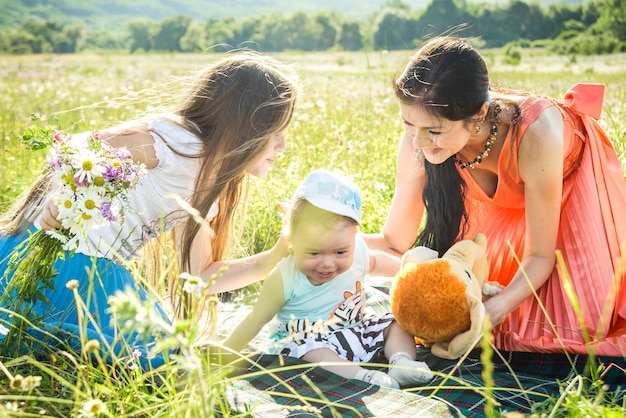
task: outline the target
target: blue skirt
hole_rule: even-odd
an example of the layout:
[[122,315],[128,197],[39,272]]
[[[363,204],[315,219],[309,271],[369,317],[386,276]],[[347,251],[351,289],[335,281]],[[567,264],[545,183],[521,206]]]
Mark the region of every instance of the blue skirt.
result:
[[[150,349],[161,337],[158,331],[149,333],[128,332],[122,333],[115,322],[112,314],[109,310],[108,299],[118,291],[123,291],[129,288],[134,290],[143,306],[149,305],[165,322],[171,325],[171,321],[162,308],[148,293],[144,287],[137,283],[127,268],[106,258],[96,258],[80,254],[71,255],[66,252],[64,259],[58,259],[55,263],[54,268],[58,274],[53,279],[53,289],[46,289],[43,293],[50,303],[36,302],[33,307],[34,317],[41,318],[41,323],[34,324],[27,332],[32,337],[30,347],[58,349],[72,349],[81,354],[82,346],[80,338],[81,332],[84,341],[93,340],[100,342],[100,356],[111,364],[114,358],[122,362],[119,366],[129,365],[138,362],[143,369],[159,367],[166,360],[162,354],[148,357]],[[8,298],[2,297],[12,276],[5,276],[9,259],[14,249],[28,237],[28,233],[18,235],[5,237],[0,235],[0,305],[4,310],[13,311],[14,307],[7,306]],[[77,280],[79,284],[77,290],[93,320],[88,319],[85,314],[80,322],[74,292],[65,286],[69,280]],[[10,314],[3,310],[0,314],[0,324],[10,328]],[[4,335],[0,334],[0,343],[4,343]],[[32,345],[32,341],[46,343]],[[16,290],[9,289],[9,294]]]

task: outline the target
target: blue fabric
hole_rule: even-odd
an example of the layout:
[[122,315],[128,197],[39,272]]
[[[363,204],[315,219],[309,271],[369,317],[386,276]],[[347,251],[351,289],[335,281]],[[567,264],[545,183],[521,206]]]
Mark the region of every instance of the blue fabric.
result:
[[[136,348],[141,354],[138,359],[144,369],[150,367],[157,367],[163,364],[165,360],[162,355],[147,359],[148,350],[155,342],[158,335],[140,335],[134,332],[122,335],[113,320],[107,301],[109,296],[128,288],[133,288],[144,306],[149,296],[145,288],[137,284],[128,269],[106,258],[94,258],[81,254],[71,255],[67,252],[64,259],[56,260],[54,267],[58,274],[53,280],[55,286],[44,293],[50,304],[38,302],[33,306],[37,317],[43,316],[43,323],[35,324],[28,330],[34,341],[40,341],[55,349],[64,349],[68,348],[81,352],[80,332],[82,327],[85,342],[92,339],[98,340],[101,345],[101,356],[110,363],[111,359],[107,345],[111,346],[114,356],[130,358],[132,353]],[[16,236],[0,237],[0,296],[3,294],[12,277],[5,277],[8,261],[14,248],[28,237],[26,233]],[[89,312],[94,318],[93,322],[83,318],[80,327],[74,294],[66,285],[71,279],[79,282],[78,292]],[[167,315],[156,302],[150,304],[167,323],[171,322]],[[9,328],[9,319],[7,313],[0,313],[0,323]],[[5,305],[8,301],[4,298],[0,300],[2,308],[14,311],[14,307]],[[4,338],[0,335],[0,344]],[[91,275],[90,271],[97,272]]]

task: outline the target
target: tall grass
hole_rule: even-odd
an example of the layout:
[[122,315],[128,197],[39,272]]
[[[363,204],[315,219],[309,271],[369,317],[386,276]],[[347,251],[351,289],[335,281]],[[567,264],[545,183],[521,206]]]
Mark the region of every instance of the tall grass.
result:
[[[396,153],[403,129],[391,88],[392,76],[410,53],[402,52],[276,54],[277,58],[294,66],[301,78],[303,93],[287,135],[288,149],[266,178],[251,180],[245,219],[241,218],[237,244],[231,256],[242,256],[269,248],[279,235],[282,214],[275,208],[278,202],[286,201],[306,174],[317,168],[339,169],[352,176],[363,191],[364,212],[361,232],[378,232],[382,226],[393,194]],[[3,179],[0,189],[0,211],[4,209],[30,182],[42,167],[43,154],[25,152],[19,140],[25,128],[49,125],[68,131],[91,130],[111,125],[159,107],[163,87],[218,59],[219,55],[169,55],[129,56],[6,56],[0,63],[0,141],[0,169]],[[86,342],[82,352],[54,351],[0,359],[0,416],[214,416],[237,416],[223,401],[224,388],[232,379],[231,368],[215,365],[210,356],[192,350],[191,339],[199,332],[194,323],[185,323],[175,330],[164,329],[164,346],[170,343],[182,347],[188,355],[177,358],[177,365],[145,373],[135,368],[111,368],[97,354],[92,342]],[[507,65],[503,56],[496,50],[485,52],[495,85],[518,88],[561,98],[569,86],[579,81],[608,84],[602,122],[626,168],[626,54],[575,59],[545,55],[539,50],[526,52],[518,66]],[[564,416],[580,410],[591,416],[609,416],[620,409],[603,398],[589,398],[576,379],[564,385],[562,398],[549,401],[537,415],[542,416]],[[128,310],[133,294],[125,294],[120,302]]]

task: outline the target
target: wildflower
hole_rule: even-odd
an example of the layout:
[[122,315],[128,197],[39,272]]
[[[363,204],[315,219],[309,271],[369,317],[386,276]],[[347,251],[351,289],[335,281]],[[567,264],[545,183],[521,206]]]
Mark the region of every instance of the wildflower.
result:
[[79,281],[75,279],[71,280],[69,280],[66,284],[66,288],[67,288],[71,290],[77,289],[79,285]]
[[76,205],[77,212],[73,213],[71,217],[67,217],[61,221],[64,228],[68,229],[73,236],[82,236],[91,229],[102,225],[106,223],[100,209],[101,199],[100,195],[92,189],[82,190],[76,194],[77,198]]
[[114,213],[110,202],[105,201],[101,203],[101,214],[104,219],[108,222],[114,222],[118,219]]
[[181,273],[180,278],[184,280],[183,291],[189,294],[196,296],[202,296],[204,290],[206,285],[200,277],[191,275],[188,273]]
[[90,181],[95,177],[100,176],[104,173],[104,168],[103,166],[104,158],[102,154],[91,149],[80,150],[73,158],[74,165],[77,169],[76,176],[79,182]]
[[97,351],[100,348],[100,344],[98,340],[93,339],[86,342],[84,347],[84,351],[88,353]]
[[99,192],[94,188],[88,187],[77,192],[77,199],[76,203],[77,207],[83,213],[83,219],[86,219],[84,215],[86,215],[93,218],[99,214],[100,210],[99,206],[101,202],[102,198]]
[[56,170],[60,170],[62,167],[63,161],[59,156],[55,155],[55,156],[50,157],[47,162],[50,167]]
[[28,376],[24,378],[23,387],[22,391],[31,391],[37,387],[39,387],[41,383],[42,377],[40,376]]
[[11,380],[10,384],[10,388],[14,390],[22,390],[23,383],[24,379],[23,376],[18,374],[14,376]]
[[9,329],[4,326],[5,325],[0,324],[0,335],[8,335]]
[[40,385],[42,377],[40,376],[30,376],[24,377],[18,374],[11,379],[10,386],[11,389],[20,391],[24,392],[28,391],[28,393]]
[[127,367],[131,370],[136,370],[139,368],[138,361],[137,359],[143,355],[142,352],[137,349],[135,349],[131,354],[131,358],[129,359],[127,363]]
[[123,180],[123,172],[119,163],[115,164],[106,165],[103,175],[103,179],[107,181],[119,181]]
[[69,216],[76,211],[75,207],[76,201],[74,192],[71,187],[65,187],[60,189],[55,201],[59,211],[60,218],[64,218]]
[[102,414],[109,415],[109,413],[106,404],[102,401],[98,399],[92,399],[94,400],[89,400],[84,403],[83,406],[79,412],[79,417],[96,417]]
[[[19,406],[17,401],[9,401],[5,404],[4,409],[8,412],[18,412],[19,410]],[[0,410],[1,412],[1,408]]]
[[94,177],[92,185],[96,187],[102,187],[106,184],[105,181],[104,177],[100,176]]
[[70,136],[67,136],[67,139],[66,136],[60,131],[55,131],[53,135],[53,142],[57,144],[59,143],[61,144],[66,142],[66,140],[70,139]]

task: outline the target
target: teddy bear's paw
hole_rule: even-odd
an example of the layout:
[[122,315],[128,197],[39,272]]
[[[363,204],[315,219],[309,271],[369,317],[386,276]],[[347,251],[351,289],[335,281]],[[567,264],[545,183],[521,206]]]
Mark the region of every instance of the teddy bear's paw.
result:
[[399,390],[400,386],[399,383],[392,377],[384,372],[375,370],[362,369],[357,372],[355,376],[355,380],[356,379],[381,386],[394,388]]
[[483,295],[488,296],[493,296],[499,293],[503,288],[503,287],[500,283],[496,282],[485,282],[482,287],[482,291]]

